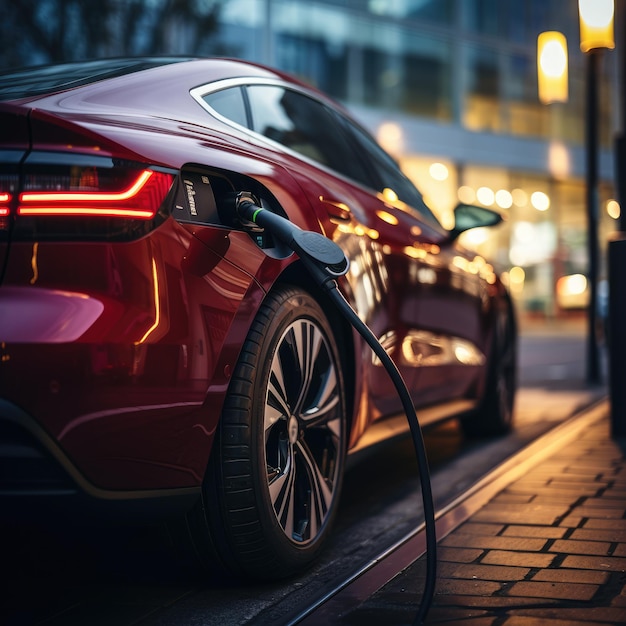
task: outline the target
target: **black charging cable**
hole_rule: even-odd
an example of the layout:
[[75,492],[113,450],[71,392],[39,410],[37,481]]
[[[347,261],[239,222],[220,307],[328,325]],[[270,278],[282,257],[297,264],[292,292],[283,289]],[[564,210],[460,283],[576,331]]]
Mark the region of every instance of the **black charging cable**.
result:
[[426,573],[424,593],[414,624],[423,624],[431,605],[435,589],[437,564],[435,515],[428,462],[421,429],[410,394],[397,367],[370,329],[358,316],[338,288],[336,278],[348,272],[349,262],[341,248],[331,240],[316,232],[303,230],[285,218],[260,207],[252,194],[242,192],[233,196],[236,214],[244,222],[251,222],[264,229],[296,253],[318,285],[324,289],[340,311],[368,344],[386,369],[399,395],[408,421],[417,459],[421,485],[425,522],[426,544]]

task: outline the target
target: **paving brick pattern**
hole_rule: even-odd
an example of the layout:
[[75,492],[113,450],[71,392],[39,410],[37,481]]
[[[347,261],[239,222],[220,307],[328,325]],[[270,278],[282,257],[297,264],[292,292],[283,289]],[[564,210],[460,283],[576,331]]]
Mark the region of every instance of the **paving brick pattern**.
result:
[[[580,438],[543,462],[496,496],[468,520],[439,542],[437,588],[427,623],[468,624],[479,626],[537,626],[545,624],[559,626],[626,624],[626,464],[624,455],[626,441],[611,440],[608,417],[585,430]],[[423,586],[425,560],[423,556],[343,620],[348,624],[412,624]]]

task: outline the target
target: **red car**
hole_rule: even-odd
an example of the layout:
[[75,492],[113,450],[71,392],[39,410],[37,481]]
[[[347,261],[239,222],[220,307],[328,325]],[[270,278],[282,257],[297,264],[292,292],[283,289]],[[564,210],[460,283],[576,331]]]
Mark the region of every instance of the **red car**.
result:
[[339,282],[339,289],[396,362],[414,398],[422,426],[457,415],[469,434],[497,433],[509,429],[515,390],[515,317],[510,297],[488,261],[460,247],[457,236],[469,228],[496,224],[501,217],[485,208],[458,206],[455,229],[445,230],[395,163],[341,107],[322,94],[277,71],[234,60],[153,58],[102,60],[6,72],[0,76],[0,507],[6,515],[34,510],[38,518],[73,506],[100,514],[161,516],[208,562],[221,562],[240,575],[265,578],[287,575],[307,565],[319,553],[336,511],[347,456],[408,429],[396,392],[379,361],[311,279],[298,257],[260,228],[237,219],[228,198],[240,190],[254,194],[263,207],[284,216],[303,229],[321,233],[342,247],[351,265]]

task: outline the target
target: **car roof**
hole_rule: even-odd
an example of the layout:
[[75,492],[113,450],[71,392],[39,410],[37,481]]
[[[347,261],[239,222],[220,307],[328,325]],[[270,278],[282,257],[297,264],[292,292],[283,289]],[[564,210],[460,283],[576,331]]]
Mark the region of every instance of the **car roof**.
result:
[[[175,56],[160,56],[158,57],[118,57],[49,65],[26,67],[0,72],[0,101],[30,101],[42,99],[77,88],[108,84],[112,86],[125,78],[133,81],[153,81],[159,77],[168,78],[175,76],[189,78],[191,87],[195,86],[200,77],[203,84],[234,77],[259,77],[280,79],[293,84],[299,84],[298,79],[271,68],[247,61],[225,58],[210,58]],[[310,89],[312,87],[301,82],[301,86]],[[159,72],[157,76],[148,70]],[[171,67],[174,71],[168,71],[167,67]]]
[[77,62],[27,67],[0,72],[0,100],[9,100],[27,98],[34,96],[48,94],[93,83],[98,81],[116,77],[163,65],[190,60],[190,57],[138,57],[136,58],[123,58],[101,59]]
[[[126,113],[163,118],[195,121],[201,110],[194,98],[180,98],[185,93],[189,94],[194,89],[215,84],[217,88],[232,79],[250,83],[271,81],[302,90],[331,106],[342,109],[341,105],[311,85],[277,69],[241,59],[218,57],[200,57],[163,56],[159,57],[121,57],[52,65],[27,67],[0,73],[0,103],[39,109],[70,120],[92,116],[118,116]],[[202,124],[207,125],[204,111]]]

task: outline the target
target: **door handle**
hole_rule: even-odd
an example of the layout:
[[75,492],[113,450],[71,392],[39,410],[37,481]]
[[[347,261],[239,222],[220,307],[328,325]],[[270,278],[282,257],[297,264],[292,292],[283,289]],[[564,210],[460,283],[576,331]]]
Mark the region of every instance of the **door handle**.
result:
[[344,222],[350,221],[352,217],[352,213],[348,205],[340,201],[332,200],[320,195],[319,199],[327,211],[331,220],[335,219]]

